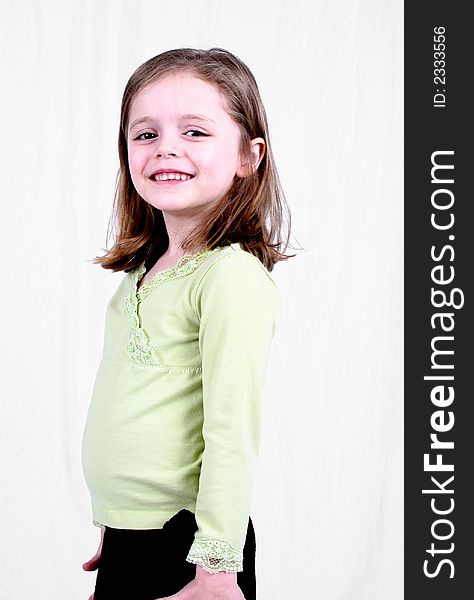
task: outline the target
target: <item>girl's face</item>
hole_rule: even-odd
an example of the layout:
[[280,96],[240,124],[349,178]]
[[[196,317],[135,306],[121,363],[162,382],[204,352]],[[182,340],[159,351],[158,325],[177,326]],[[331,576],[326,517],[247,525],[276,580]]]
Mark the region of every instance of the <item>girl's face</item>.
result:
[[[189,217],[198,215],[202,207],[222,198],[231,186],[235,175],[244,177],[246,172],[239,155],[240,131],[223,107],[219,93],[214,86],[191,75],[180,73],[165,76],[161,79],[150,84],[136,95],[130,106],[127,135],[129,169],[133,183],[139,195],[150,204],[165,213]],[[192,179],[176,182],[156,181],[154,175],[159,168],[171,173],[177,170],[193,175]]]

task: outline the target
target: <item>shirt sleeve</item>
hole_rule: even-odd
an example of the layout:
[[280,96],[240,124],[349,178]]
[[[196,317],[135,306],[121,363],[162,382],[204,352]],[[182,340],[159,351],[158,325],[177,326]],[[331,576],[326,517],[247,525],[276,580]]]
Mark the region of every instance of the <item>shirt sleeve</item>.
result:
[[258,259],[249,253],[237,253],[223,257],[210,266],[199,283],[196,296],[197,311],[200,319],[199,344],[202,362],[203,421],[202,433],[204,441],[195,516],[198,527],[186,561],[200,565],[210,573],[243,571],[243,552],[248,524],[253,480],[260,440],[262,394],[271,341],[277,329],[280,311],[280,298],[277,286]]

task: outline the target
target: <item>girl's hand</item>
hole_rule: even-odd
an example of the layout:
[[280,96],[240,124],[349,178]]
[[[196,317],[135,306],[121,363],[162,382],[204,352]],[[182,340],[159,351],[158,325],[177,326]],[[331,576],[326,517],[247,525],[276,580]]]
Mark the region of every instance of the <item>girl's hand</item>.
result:
[[223,572],[211,574],[204,570],[200,565],[196,565],[196,577],[177,593],[173,595],[162,598],[158,598],[155,600],[246,600],[237,582],[237,574]]
[[97,569],[99,564],[103,543],[104,533],[104,528],[101,528],[101,538],[100,543],[95,555],[90,559],[83,564],[83,569],[87,571],[93,571]]
[[[83,564],[83,569],[86,571],[93,571],[97,569],[99,565],[103,543],[104,533],[104,528],[101,528],[101,538],[99,546],[94,556]],[[94,594],[92,594],[88,600],[94,600]]]

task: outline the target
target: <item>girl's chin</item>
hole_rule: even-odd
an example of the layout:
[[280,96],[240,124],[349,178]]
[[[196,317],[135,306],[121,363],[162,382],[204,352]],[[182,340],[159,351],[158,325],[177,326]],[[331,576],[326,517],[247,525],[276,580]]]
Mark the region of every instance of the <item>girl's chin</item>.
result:
[[172,214],[182,214],[190,211],[197,216],[209,203],[195,201],[178,196],[166,195],[155,196],[151,198],[145,198],[146,202],[155,208],[164,212]]

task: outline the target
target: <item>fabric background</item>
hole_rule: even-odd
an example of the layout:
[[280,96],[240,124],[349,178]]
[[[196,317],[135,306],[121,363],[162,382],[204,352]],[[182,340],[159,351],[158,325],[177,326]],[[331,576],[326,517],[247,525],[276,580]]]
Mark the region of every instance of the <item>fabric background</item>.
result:
[[0,598],[88,599],[96,575],[82,571],[82,564],[96,552],[100,531],[91,524],[89,499],[80,464],[80,439],[101,350],[106,303],[122,278],[88,262],[104,248],[118,162],[116,147],[121,95],[127,79],[139,64],[163,50],[184,46],[222,46],[238,54],[255,73],[267,111],[276,161],[292,212],[293,244],[305,249],[273,271],[283,298],[283,318],[272,348],[267,376],[262,442],[251,513],[257,535],[259,600],[302,598],[329,600],[402,599],[402,472],[403,284],[402,279],[403,5],[400,0],[226,1],[78,0],[2,0],[0,14],[2,215],[0,229],[3,252],[1,316],[3,343],[1,367],[0,441],[2,493],[0,497],[1,559]]

